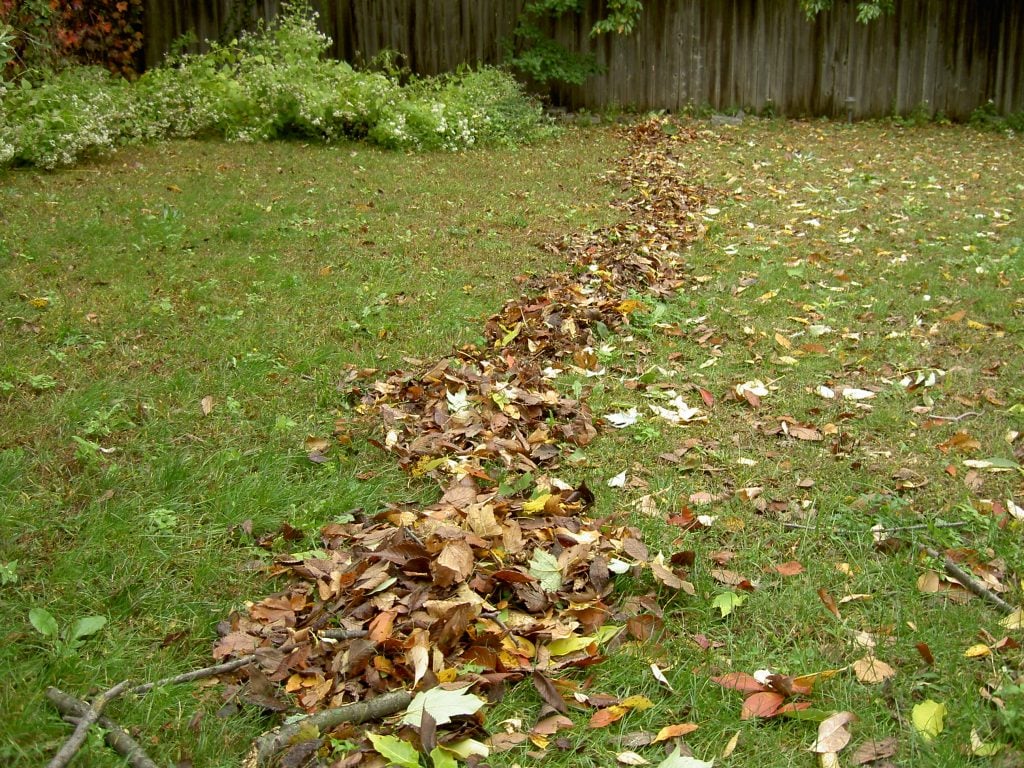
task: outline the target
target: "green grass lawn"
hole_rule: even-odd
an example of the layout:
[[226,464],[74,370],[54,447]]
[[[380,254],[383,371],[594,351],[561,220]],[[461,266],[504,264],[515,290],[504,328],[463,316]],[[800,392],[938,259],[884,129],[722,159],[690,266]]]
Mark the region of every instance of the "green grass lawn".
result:
[[[256,537],[288,524],[311,536],[335,514],[422,494],[357,436],[347,453],[339,448],[325,465],[310,463],[304,443],[307,435],[329,438],[348,407],[337,387],[345,366],[395,368],[405,357],[438,355],[478,337],[483,319],[519,290],[514,276],[547,270],[557,261],[541,244],[611,220],[611,188],[599,180],[622,146],[609,132],[567,133],[557,141],[525,149],[408,156],[352,145],[182,143],[122,152],[107,161],[58,173],[8,172],[0,189],[0,313],[0,564],[4,565],[0,659],[0,763],[38,766],[68,734],[42,697],[50,683],[81,694],[128,676],[150,679],[208,663],[215,623],[269,587],[252,563],[270,558],[240,527],[248,520]],[[153,756],[165,763],[190,757],[196,766],[235,765],[262,722],[217,716],[221,698],[214,688],[163,692],[115,711],[127,724],[143,726]],[[44,606],[65,626],[88,614],[108,617],[106,628],[75,652],[61,652],[29,627],[28,611]],[[107,749],[94,746],[82,764],[118,765]]]
[[[675,594],[644,573],[621,578],[616,595],[655,596],[661,611],[652,639],[619,644],[609,661],[573,678],[611,696],[646,695],[655,705],[600,729],[588,729],[589,707],[543,749],[533,743],[491,756],[491,765],[607,766],[629,748],[656,765],[666,754],[650,735],[683,721],[700,725],[685,741],[698,758],[736,766],[812,766],[816,722],[798,719],[740,720],[741,694],[710,682],[712,676],[765,669],[793,676],[841,668],[809,697],[815,710],[855,712],[850,753],[868,741],[893,737],[899,766],[1020,765],[1024,695],[1006,687],[1021,678],[1024,659],[990,605],[956,591],[922,592],[927,572],[943,570],[914,545],[954,550],[1011,603],[1021,604],[1022,523],[1006,512],[1024,506],[1019,432],[1024,432],[1024,176],[1019,139],[962,128],[755,121],[672,142],[681,181],[706,187],[705,238],[686,253],[686,288],[670,299],[640,295],[629,327],[597,349],[605,375],[556,381],[565,391],[586,393],[596,415],[639,409],[634,426],[610,429],[558,471],[567,482],[586,480],[598,495],[594,515],[641,527],[650,553],[689,554],[696,595]],[[600,179],[626,147],[619,137],[598,129],[521,150],[406,156],[350,146],[180,144],[121,153],[109,161],[61,173],[8,172],[1,187],[0,492],[4,687],[0,691],[0,762],[36,766],[52,755],[69,732],[41,697],[48,684],[83,696],[130,676],[146,680],[208,664],[217,621],[276,588],[261,571],[270,554],[251,538],[291,525],[297,538],[275,548],[306,548],[323,523],[352,508],[434,497],[430,484],[408,480],[356,430],[319,465],[308,461],[305,441],[350,428],[349,407],[337,384],[347,364],[385,370],[432,358],[478,338],[484,319],[520,290],[514,276],[559,268],[559,258],[539,245],[625,216],[606,204],[621,189]],[[270,721],[247,711],[224,718],[218,686],[178,687],[110,707],[161,764],[235,765]],[[46,607],[64,627],[86,615],[104,615],[109,624],[73,651],[46,641],[27,622],[33,607]],[[527,683],[515,687],[486,715],[492,731],[532,726],[542,701]],[[927,699],[946,704],[945,730],[929,742],[914,732],[911,712]],[[701,410],[703,419],[673,426],[650,411],[671,398],[670,389]],[[895,673],[877,685],[861,680],[850,666],[872,653]],[[874,546],[870,528],[901,525],[903,546]],[[984,741],[1010,744],[993,758],[970,756],[971,730]],[[117,765],[109,750],[90,742],[80,764]],[[726,617],[714,603],[731,594],[745,599]],[[971,659],[963,654],[979,642],[996,649]],[[1003,710],[983,697],[1002,687]],[[672,690],[655,680],[650,664],[663,670]],[[625,488],[606,484],[625,470]],[[706,527],[680,524],[707,514]]]

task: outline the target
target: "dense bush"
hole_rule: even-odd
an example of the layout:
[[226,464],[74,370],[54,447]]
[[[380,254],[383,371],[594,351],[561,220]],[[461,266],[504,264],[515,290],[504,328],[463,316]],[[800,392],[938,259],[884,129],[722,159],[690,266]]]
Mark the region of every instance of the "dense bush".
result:
[[53,74],[33,84],[28,79],[0,85],[0,163],[30,164],[50,168],[71,163],[83,155],[131,143],[169,138],[222,137],[229,140],[258,141],[291,136],[329,140],[344,138],[366,139],[390,148],[455,150],[476,145],[510,144],[529,140],[549,131],[539,106],[509,74],[490,68],[413,81],[404,86],[382,73],[356,71],[346,63],[322,58],[330,42],[319,30],[305,6],[288,7],[276,21],[227,45],[213,45],[209,53],[176,57],[132,82],[114,78],[101,69],[77,67]]

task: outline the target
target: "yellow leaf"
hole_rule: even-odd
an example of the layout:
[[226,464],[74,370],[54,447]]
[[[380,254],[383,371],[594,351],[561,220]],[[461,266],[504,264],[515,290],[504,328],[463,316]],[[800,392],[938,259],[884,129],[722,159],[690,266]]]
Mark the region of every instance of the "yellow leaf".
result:
[[944,726],[943,722],[948,710],[945,704],[928,699],[916,705],[912,711],[912,721],[915,729],[924,741],[929,741],[942,732]]
[[741,732],[737,731],[728,742],[720,755],[723,760],[729,757],[737,747]]
[[763,294],[756,299],[757,302],[765,303],[771,300],[777,296],[779,292],[778,290],[773,290]]
[[1024,608],[1017,608],[1015,611],[1000,621],[1000,625],[1008,629],[1014,629],[1019,630],[1024,628]]
[[561,656],[583,650],[595,642],[597,638],[593,636],[573,636],[552,641],[547,647],[552,656]]
[[794,684],[800,686],[808,686],[813,688],[818,682],[829,679],[847,668],[842,668],[825,670],[796,677],[792,680]]
[[986,757],[994,756],[1003,749],[1006,745],[999,742],[984,742],[977,731],[973,728],[970,735],[972,755]]
[[523,504],[523,512],[527,514],[535,514],[544,510],[546,504],[553,494],[548,493],[542,495]]
[[774,338],[775,342],[785,349],[790,350],[792,347],[792,342],[788,338],[784,336],[780,333],[775,333]]
[[620,702],[620,706],[641,711],[648,709],[654,706],[653,702],[645,696],[641,695],[635,695],[626,698]]
[[977,658],[991,655],[992,651],[990,647],[983,643],[978,643],[970,647],[965,651],[964,656],[968,658]]
[[616,309],[620,314],[627,315],[637,311],[645,310],[647,308],[643,301],[628,299],[619,303]]

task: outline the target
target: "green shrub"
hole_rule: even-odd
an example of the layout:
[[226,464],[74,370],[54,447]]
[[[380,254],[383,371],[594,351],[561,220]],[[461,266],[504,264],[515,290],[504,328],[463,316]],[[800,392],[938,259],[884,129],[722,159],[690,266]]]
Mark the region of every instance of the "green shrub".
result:
[[3,98],[3,109],[0,118],[0,160],[49,168],[70,164],[80,157],[96,151],[106,150],[116,144],[126,105],[127,82],[113,79],[105,70],[80,66],[52,76],[37,86],[24,79],[18,85],[8,86]]
[[346,63],[322,58],[330,44],[305,4],[287,5],[276,21],[225,45],[213,44],[209,53],[171,57],[164,66],[148,71],[134,83],[114,79],[99,70],[79,68],[46,77],[41,83],[0,84],[0,164],[19,163],[51,168],[72,163],[84,155],[125,144],[174,138],[219,137],[234,141],[260,141],[288,137],[319,139],[366,139],[390,148],[457,150],[477,145],[512,144],[536,138],[548,131],[540,107],[509,74],[493,68],[461,72],[454,75],[416,80],[404,87],[384,73],[356,71]]

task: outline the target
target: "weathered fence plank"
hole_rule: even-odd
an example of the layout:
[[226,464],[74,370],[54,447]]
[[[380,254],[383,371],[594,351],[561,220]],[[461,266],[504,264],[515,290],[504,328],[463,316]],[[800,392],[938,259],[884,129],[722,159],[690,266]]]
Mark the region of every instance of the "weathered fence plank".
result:
[[[990,99],[1003,113],[1024,110],[1024,0],[896,0],[896,12],[867,25],[856,22],[853,0],[837,0],[835,9],[808,21],[795,0],[647,0],[636,35],[591,38],[588,33],[600,0],[593,0],[583,19],[558,21],[552,29],[556,38],[572,50],[593,52],[606,70],[580,87],[556,87],[552,98],[568,106],[598,109],[613,106],[677,109],[690,105],[761,110],[769,107],[784,114],[846,116],[851,97],[854,117],[870,117],[909,112],[921,107],[962,119]],[[463,63],[499,63],[524,0],[314,0],[323,28],[334,40],[334,54],[351,61],[368,60],[386,48],[402,53],[413,70],[427,75],[451,70]],[[280,0],[146,0],[146,64],[156,65],[173,40],[191,28],[200,39],[214,39],[257,17],[271,18],[279,9]]]

